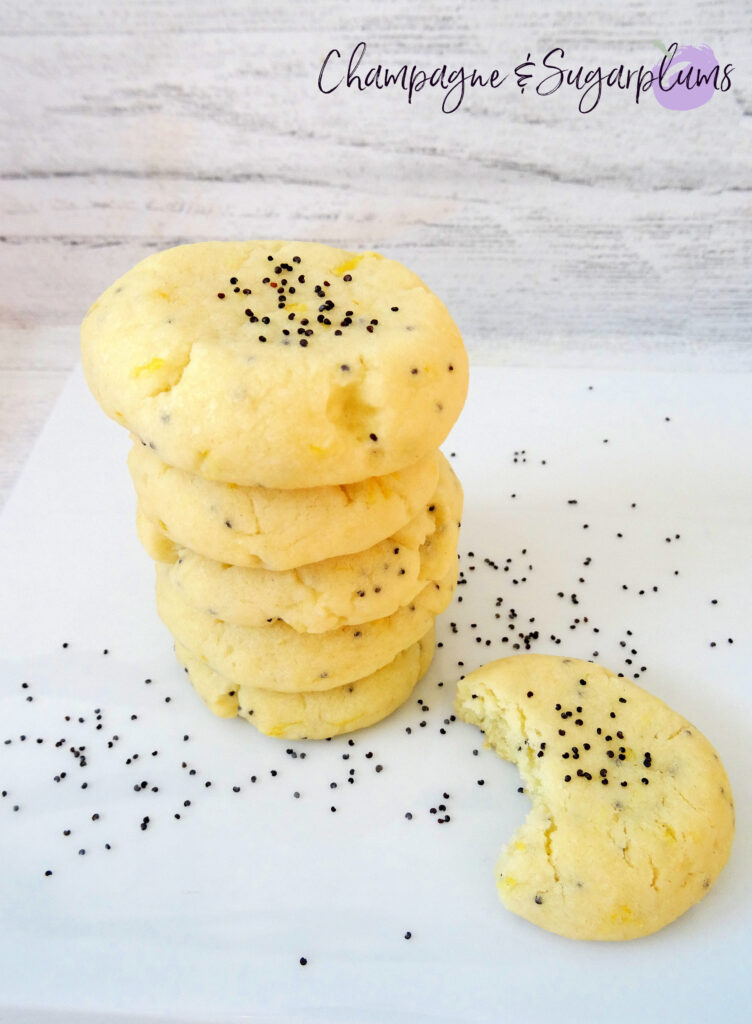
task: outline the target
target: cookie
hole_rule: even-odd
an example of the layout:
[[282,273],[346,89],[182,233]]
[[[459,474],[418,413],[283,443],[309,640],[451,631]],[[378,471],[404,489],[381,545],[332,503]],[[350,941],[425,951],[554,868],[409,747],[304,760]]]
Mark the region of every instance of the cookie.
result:
[[176,549],[167,576],[186,603],[215,617],[242,626],[259,627],[273,620],[282,620],[298,632],[321,633],[347,625],[354,625],[389,616],[410,603],[429,582],[444,577],[457,562],[457,544],[462,503],[462,490],[447,460],[443,459],[440,483],[428,506],[413,521],[387,539],[364,551],[281,572],[232,566],[204,558],[185,548]]
[[396,472],[347,485],[287,490],[239,486],[214,482],[165,464],[148,446],[136,442],[127,460],[142,512],[153,520],[162,522],[164,531],[175,543],[220,562],[236,565],[284,570],[369,548],[402,527],[428,505],[438,483],[439,465],[437,453],[431,452],[414,464]]
[[260,627],[246,627],[224,622],[186,604],[170,581],[167,566],[157,564],[157,607],[162,620],[178,642],[196,655],[216,672],[237,684],[249,684],[255,680],[255,686],[285,692],[318,691],[331,689],[370,674],[391,661],[401,651],[415,643],[431,628],[435,616],[445,609],[452,597],[457,577],[456,564],[443,580],[427,584],[413,602],[388,617],[319,634],[301,634],[285,623],[276,621]]
[[374,252],[354,253],[310,242],[253,241],[196,243],[150,255],[113,284],[92,306],[82,324],[82,358],[88,384],[104,411],[147,443],[165,462],[213,480],[277,488],[297,488],[349,483],[396,471],[414,463],[441,444],[462,409],[468,384],[468,361],[459,331],[442,302],[407,268]]
[[734,809],[729,781],[716,751],[695,726],[639,686],[593,663],[553,656],[518,655],[487,664],[458,683],[456,709],[460,718],[481,728],[498,754],[517,764],[532,802],[531,813],[499,857],[496,873],[499,896],[508,909],[554,933],[578,939],[619,940],[647,935],[670,923],[705,895],[727,861],[734,832]]
[[281,693],[251,685],[233,683],[214,672],[183,646],[175,643],[176,654],[198,694],[215,714],[221,717],[243,716],[261,732],[271,736],[292,739],[324,739],[366,727],[384,719],[407,700],[415,685],[428,669],[434,651],[434,634],[431,628],[419,641],[400,653],[388,664],[369,675],[342,686],[319,692]]
[[149,556],[156,562],[171,564],[178,558],[178,549],[175,544],[166,533],[166,524],[161,521],[156,521],[146,516],[138,504],[136,512],[136,526],[138,538]]

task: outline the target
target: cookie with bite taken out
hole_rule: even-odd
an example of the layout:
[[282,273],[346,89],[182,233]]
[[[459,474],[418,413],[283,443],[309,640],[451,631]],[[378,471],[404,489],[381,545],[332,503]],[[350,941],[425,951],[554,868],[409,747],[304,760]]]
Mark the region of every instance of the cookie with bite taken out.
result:
[[505,906],[525,919],[565,937],[596,940],[621,940],[647,935],[670,923],[705,896],[728,859],[734,832],[734,809],[730,785],[718,754],[698,729],[652,694],[601,666],[570,658],[527,654],[504,658],[477,669],[457,684],[457,716],[485,731],[488,744],[518,767],[533,805],[528,817],[501,853],[495,870],[499,895]]

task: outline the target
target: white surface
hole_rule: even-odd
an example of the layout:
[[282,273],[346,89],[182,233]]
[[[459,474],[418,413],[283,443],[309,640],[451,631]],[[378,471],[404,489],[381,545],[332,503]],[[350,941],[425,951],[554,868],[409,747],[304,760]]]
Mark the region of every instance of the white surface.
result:
[[[151,1014],[181,1021],[324,1022],[496,1022],[520,1015],[531,1021],[747,1019],[750,920],[749,738],[752,715],[749,619],[752,382],[748,376],[475,369],[467,408],[446,446],[467,491],[461,546],[467,584],[441,621],[443,648],[409,704],[384,724],[329,744],[264,739],[245,723],[215,720],[188,688],[153,608],[151,567],[136,543],[124,432],[104,419],[75,373],[0,519],[0,567],[5,607],[0,623],[0,742],[0,788],[9,792],[0,802],[0,1022],[99,1020],[109,1010],[143,1022]],[[478,731],[448,719],[455,675],[510,651],[499,637],[539,629],[533,650],[592,657],[619,671],[632,648],[640,681],[697,724],[718,748],[730,775],[738,811],[738,832],[730,863],[703,903],[657,935],[625,944],[582,944],[549,935],[507,913],[496,898],[492,869],[496,854],[528,810],[515,769],[482,747]],[[444,801],[452,821],[441,826],[428,811]],[[83,743],[89,763],[82,769],[68,749]],[[132,790],[143,779],[160,792]],[[94,708],[101,708],[103,729],[95,730]],[[292,760],[287,746],[309,756]]]

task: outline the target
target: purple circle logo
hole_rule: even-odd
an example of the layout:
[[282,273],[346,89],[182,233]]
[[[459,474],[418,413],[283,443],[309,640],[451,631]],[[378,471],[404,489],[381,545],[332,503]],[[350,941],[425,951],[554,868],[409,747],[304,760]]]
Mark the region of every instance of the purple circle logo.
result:
[[653,77],[652,88],[658,103],[666,109],[675,110],[688,110],[696,108],[708,102],[719,86],[718,79],[720,73],[718,62],[711,48],[707,45],[678,47],[675,42],[668,50],[658,44],[664,52],[664,58],[652,68]]

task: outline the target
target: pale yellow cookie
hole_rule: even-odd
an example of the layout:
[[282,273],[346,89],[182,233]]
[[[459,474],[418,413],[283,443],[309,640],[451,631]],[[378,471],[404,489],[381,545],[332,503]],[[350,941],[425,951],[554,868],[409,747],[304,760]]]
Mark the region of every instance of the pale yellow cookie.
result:
[[296,488],[348,483],[396,471],[414,463],[441,444],[462,409],[467,390],[468,361],[459,331],[442,302],[407,268],[374,252],[353,253],[310,242],[253,241],[196,243],[150,255],[111,286],[91,307],[82,325],[82,353],[87,382],[104,411],[152,447],[163,461],[214,480],[279,488]]
[[240,566],[288,569],[370,547],[402,527],[428,505],[438,483],[439,461],[436,452],[430,452],[414,464],[396,472],[346,485],[286,490],[219,483],[165,464],[150,448],[137,441],[127,459],[142,513],[157,523],[175,543],[217,561]]
[[137,505],[136,514],[136,524],[137,534],[142,545],[148,554],[154,561],[167,564],[172,564],[178,556],[178,548],[165,531],[165,524],[161,521],[155,521],[146,516],[141,509],[140,505]]
[[415,685],[428,669],[434,651],[434,634],[432,628],[419,641],[400,653],[388,664],[369,675],[342,686],[319,692],[281,693],[251,685],[233,683],[216,673],[178,642],[175,646],[176,654],[198,694],[215,714],[221,717],[243,716],[261,732],[271,736],[289,739],[324,739],[366,727],[384,719],[407,700]]
[[157,563],[157,609],[163,621],[175,639],[218,673],[234,682],[287,692],[327,690],[370,674],[391,661],[402,650],[415,643],[431,628],[435,616],[447,607],[454,591],[457,575],[456,564],[443,580],[428,584],[412,602],[388,617],[354,626],[348,626],[318,634],[301,634],[285,623],[276,621],[260,627],[244,627],[225,622],[187,605],[170,581],[167,567]]
[[494,750],[518,766],[533,807],[498,860],[496,873],[499,896],[508,909],[550,931],[572,938],[603,940],[629,939],[653,933],[678,917],[705,895],[727,861],[735,828],[731,787],[717,753],[698,729],[650,693],[602,667],[576,659],[528,654],[505,658],[482,667],[458,683],[456,709],[461,719],[481,727]]
[[[429,582],[444,577],[457,562],[457,545],[462,504],[462,489],[446,459],[442,459],[441,481],[429,504],[412,523],[367,550],[284,571],[238,567],[210,560],[183,548],[176,548],[167,576],[186,603],[213,616],[238,625],[256,627],[280,619],[299,632],[318,633],[387,617],[412,601]],[[159,539],[158,529],[151,533]]]

